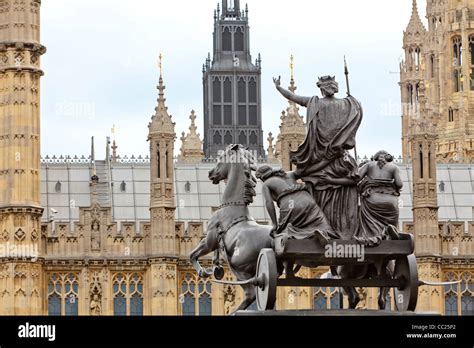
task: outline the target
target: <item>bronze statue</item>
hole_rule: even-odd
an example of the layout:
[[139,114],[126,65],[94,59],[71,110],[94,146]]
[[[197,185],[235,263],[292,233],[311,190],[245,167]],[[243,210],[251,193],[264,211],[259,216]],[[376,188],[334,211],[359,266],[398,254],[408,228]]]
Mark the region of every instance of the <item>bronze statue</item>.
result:
[[[190,259],[199,276],[206,278],[213,275],[213,270],[204,269],[199,262],[199,258],[214,251],[214,270],[220,273],[217,278],[222,279],[223,274],[219,262],[219,250],[221,250],[231,269],[238,281],[244,281],[251,280],[255,275],[258,256],[261,250],[272,247],[272,238],[270,237],[271,227],[257,224],[250,215],[248,205],[252,203],[255,195],[256,179],[253,174],[256,169],[255,160],[249,151],[241,145],[231,145],[219,156],[217,166],[209,172],[209,179],[216,185],[226,179],[227,183],[220,207],[212,216],[208,223],[207,233],[206,237],[191,254]],[[245,294],[244,300],[236,310],[244,310],[254,302],[256,297],[254,284],[241,284]]]
[[360,170],[361,181],[359,183],[359,188],[361,196],[360,215],[360,223],[358,231],[355,236],[358,241],[368,246],[378,245],[382,240],[393,239],[399,239],[397,228],[399,217],[399,211],[398,200],[403,184],[398,166],[393,163],[393,158],[387,151],[381,150],[376,153],[372,161],[364,165]]
[[[267,210],[273,222],[272,237],[281,233],[286,233],[289,238],[302,239],[306,239],[316,237],[322,245],[326,245],[330,239],[337,238],[322,211],[315,203],[313,198],[307,190],[306,185],[298,183],[295,173],[291,172],[286,172],[280,169],[274,170],[270,166],[264,165],[257,169],[256,177],[264,182],[263,189],[262,189]],[[274,201],[278,204],[280,216],[277,221]]]
[[358,202],[357,183],[357,164],[355,160],[347,151],[355,148],[356,142],[356,134],[362,120],[363,114],[361,103],[350,95],[342,100],[335,97],[339,89],[334,77],[324,76],[319,79],[317,84],[324,98],[299,96],[281,87],[280,78],[274,78],[274,82],[277,89],[284,97],[302,106],[307,107],[307,123],[308,131],[304,143],[295,151],[291,155],[292,161],[297,167],[296,174],[304,180],[311,190],[317,205],[321,207],[334,231],[338,234],[341,239],[351,240],[357,229],[358,216],[357,206]]

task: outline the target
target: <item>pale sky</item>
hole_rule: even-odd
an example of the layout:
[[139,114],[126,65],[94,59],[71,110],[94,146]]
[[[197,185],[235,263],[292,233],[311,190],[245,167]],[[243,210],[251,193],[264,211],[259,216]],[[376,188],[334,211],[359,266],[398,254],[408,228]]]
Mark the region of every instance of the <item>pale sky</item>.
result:
[[[188,129],[190,110],[197,110],[199,132],[203,135],[202,88],[202,64],[212,48],[213,16],[218,0],[177,0],[49,0],[42,2],[42,43],[49,49],[42,59],[42,67],[45,72],[42,82],[42,155],[90,155],[90,137],[95,135],[97,158],[105,158],[105,137],[111,134],[112,125],[116,124],[116,136],[119,155],[148,155],[149,149],[147,139],[148,124],[156,106],[158,75],[157,61],[160,51],[164,56],[164,75],[168,108],[175,122],[178,136]],[[291,0],[248,0],[251,31],[251,50],[254,60],[260,52],[262,56],[263,127],[265,140],[268,133],[278,134],[281,111],[287,108],[287,103],[274,88],[272,77],[280,75],[285,86],[289,83],[289,55],[295,55],[295,79],[298,86],[297,93],[304,95],[320,95],[315,85],[318,76],[335,74],[340,86],[339,98],[345,96],[346,87],[343,72],[343,55],[348,58],[352,94],[361,101],[364,108],[364,119],[358,134],[358,153],[370,155],[383,148],[398,156],[401,152],[399,62],[402,56],[402,36],[411,16],[411,0]],[[426,1],[418,0],[419,11],[424,20]],[[304,117],[307,111],[302,108],[299,113]],[[180,148],[180,141],[176,141],[176,149]]]

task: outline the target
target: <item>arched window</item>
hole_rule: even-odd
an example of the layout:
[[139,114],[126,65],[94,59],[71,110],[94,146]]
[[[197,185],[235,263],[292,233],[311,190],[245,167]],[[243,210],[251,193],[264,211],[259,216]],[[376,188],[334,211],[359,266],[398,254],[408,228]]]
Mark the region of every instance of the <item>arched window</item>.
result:
[[225,27],[223,32],[222,35],[222,50],[225,51],[232,51],[232,35],[229,27]]
[[213,102],[216,103],[220,103],[222,102],[221,95],[221,83],[219,79],[217,77],[213,82]]
[[62,185],[60,181],[58,180],[55,186],[55,191],[56,193],[60,193],[61,191],[61,189]]
[[257,83],[255,79],[253,77],[249,82],[248,86],[249,90],[249,102],[252,103],[256,103],[257,101]]
[[233,138],[230,132],[231,131],[227,131],[225,134],[224,139],[224,145],[229,145],[233,143]]
[[250,137],[249,136],[249,141],[250,145],[254,145],[252,146],[258,145],[258,138],[255,131],[252,131]]
[[462,66],[463,62],[462,51],[463,50],[461,37],[458,36],[453,38],[453,76],[454,92],[462,92],[463,88],[462,83],[463,82],[462,75]]
[[445,285],[445,315],[474,315],[474,289],[473,274],[469,272],[460,273],[448,272],[445,278],[448,281],[452,281],[461,280],[461,283],[449,285]]
[[53,273],[49,278],[48,287],[48,314],[54,316],[64,315],[69,316],[78,316],[78,308],[79,290],[78,275],[70,273],[66,274]]
[[244,51],[244,34],[243,29],[239,27],[236,31],[234,35],[234,51]]
[[161,157],[160,150],[157,150],[157,177],[160,178],[161,178]]
[[113,294],[114,316],[126,316],[127,312],[126,303],[126,296],[127,290],[126,279],[124,275],[120,274],[115,276],[113,286]]
[[445,315],[450,316],[456,316],[458,313],[458,303],[457,294],[454,288],[452,288],[457,286],[455,285],[446,285],[445,288]]
[[126,192],[126,185],[125,181],[121,181],[123,182],[120,184],[120,191],[122,192]]
[[430,57],[430,74],[431,76],[429,77],[434,78],[435,76],[435,56],[433,53]]
[[222,137],[219,132],[215,132],[213,137],[213,141],[214,145],[222,145]]
[[179,300],[181,304],[181,313],[185,316],[196,316],[194,315],[205,316],[212,315],[212,283],[201,279],[197,279],[196,275],[189,273],[182,274],[181,283],[181,293],[179,297]]
[[165,154],[165,178],[169,178],[170,173],[169,168],[169,151],[167,150]]
[[451,106],[448,110],[448,122],[453,122],[454,120],[454,111],[452,107]]
[[415,70],[418,71],[420,70],[421,62],[421,51],[419,47],[416,47],[414,52],[414,56]]
[[474,35],[471,35],[469,38],[469,42],[470,60],[470,90],[473,91],[474,91]]
[[418,82],[415,87],[415,101],[417,105],[419,102],[419,90],[420,86]]
[[419,163],[420,167],[419,172],[420,170],[420,178],[424,179],[424,167],[423,148],[421,144],[419,147]]
[[462,41],[461,37],[456,37],[454,38],[453,39],[453,62],[454,66],[458,66],[461,67],[462,65]]
[[232,102],[232,83],[230,79],[231,78],[226,78],[224,82],[224,102]]
[[407,86],[408,102],[412,107],[413,104],[413,85],[409,83]]
[[247,145],[247,137],[245,133],[246,132],[241,131],[239,135],[239,144],[245,145],[246,143]]
[[317,287],[313,289],[313,309],[318,310],[333,309],[335,310],[340,309],[341,305],[340,298],[340,293],[338,288],[330,287],[332,288],[326,287]]
[[340,294],[337,288],[330,288],[330,308],[333,309],[340,309]]
[[129,315],[134,316],[143,316],[143,279],[141,275],[136,273],[131,274],[119,273],[113,276],[113,296],[114,316],[125,316]]
[[313,291],[313,309],[318,310],[323,310],[327,309],[326,289],[327,288],[314,288]]

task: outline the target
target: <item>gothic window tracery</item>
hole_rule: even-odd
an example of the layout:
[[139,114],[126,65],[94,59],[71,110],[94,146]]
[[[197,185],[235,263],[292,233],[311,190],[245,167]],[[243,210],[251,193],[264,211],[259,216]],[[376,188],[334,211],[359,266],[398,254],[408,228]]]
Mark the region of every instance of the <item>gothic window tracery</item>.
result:
[[463,83],[462,68],[463,63],[462,50],[463,50],[461,37],[457,36],[453,38],[453,76],[454,92],[462,92],[463,88],[462,81]]
[[198,279],[197,276],[191,273],[183,273],[181,280],[181,292],[180,296],[181,310],[182,315],[187,316],[193,316],[197,315],[202,316],[208,316],[212,315],[212,284],[209,280]]
[[340,293],[338,288],[330,287],[314,287],[313,290],[313,309],[317,310],[336,309],[340,309]]
[[446,275],[446,280],[449,281],[461,280],[461,283],[449,285],[446,285],[444,290],[445,304],[445,315],[474,315],[474,283],[473,274],[469,272],[460,273],[448,272]]
[[78,316],[79,287],[78,276],[72,273],[63,274],[57,273],[53,273],[49,276],[48,285],[48,315],[53,316],[59,316],[63,315],[70,316]]
[[143,279],[141,275],[137,273],[119,273],[113,276],[113,298],[114,316],[143,316]]

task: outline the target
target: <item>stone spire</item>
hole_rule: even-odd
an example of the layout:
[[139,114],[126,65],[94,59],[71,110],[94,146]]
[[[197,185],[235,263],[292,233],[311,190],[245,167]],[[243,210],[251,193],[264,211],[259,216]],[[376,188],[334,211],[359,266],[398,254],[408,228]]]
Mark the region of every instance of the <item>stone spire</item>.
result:
[[412,14],[408,25],[406,29],[406,33],[409,34],[422,34],[426,33],[426,29],[419,15],[417,7],[417,1],[413,0],[412,5]]
[[277,157],[276,156],[276,149],[274,143],[275,138],[274,138],[272,133],[270,132],[267,139],[268,143],[268,147],[267,152],[268,150],[268,156],[267,158],[269,163],[273,163],[278,161]]
[[151,258],[149,262],[150,266],[151,288],[156,289],[151,301],[151,315],[177,315],[177,307],[167,306],[167,303],[177,303],[178,297],[175,280],[165,275],[177,273],[177,262],[178,256],[175,248],[176,244],[175,215],[176,213],[174,159],[175,126],[165,104],[162,62],[163,57],[160,53],[159,67],[160,75],[158,88],[159,92],[158,105],[155,110],[156,111],[149,126],[150,158],[150,196],[151,242],[146,246]]
[[197,127],[195,123],[196,119],[196,115],[193,109],[190,116],[191,124],[189,128],[189,133],[186,135],[183,131],[181,139],[182,145],[180,150],[180,154],[178,160],[182,162],[194,163],[198,163],[202,161],[204,154],[202,147],[203,143],[201,140],[199,133],[197,133]]
[[152,121],[149,126],[150,133],[157,133],[173,135],[175,138],[175,124],[172,120],[172,116],[168,114],[168,109],[165,104],[166,100],[164,92],[166,88],[164,84],[162,70],[162,59],[163,57],[160,53],[160,59],[159,63],[160,71],[159,83],[157,87],[159,92],[157,101],[158,105],[155,109],[155,114],[152,118]]
[[[303,142],[306,136],[306,126],[304,120],[300,115],[298,106],[293,102],[289,101],[289,105],[285,112],[284,110],[281,115],[280,134],[279,139],[281,148],[280,157],[281,163],[284,170],[291,170],[291,165],[290,152],[297,150],[298,146]],[[294,56],[291,54],[290,61],[291,78],[290,83],[289,90],[293,92],[297,89],[294,79],[293,73],[294,65]]]

